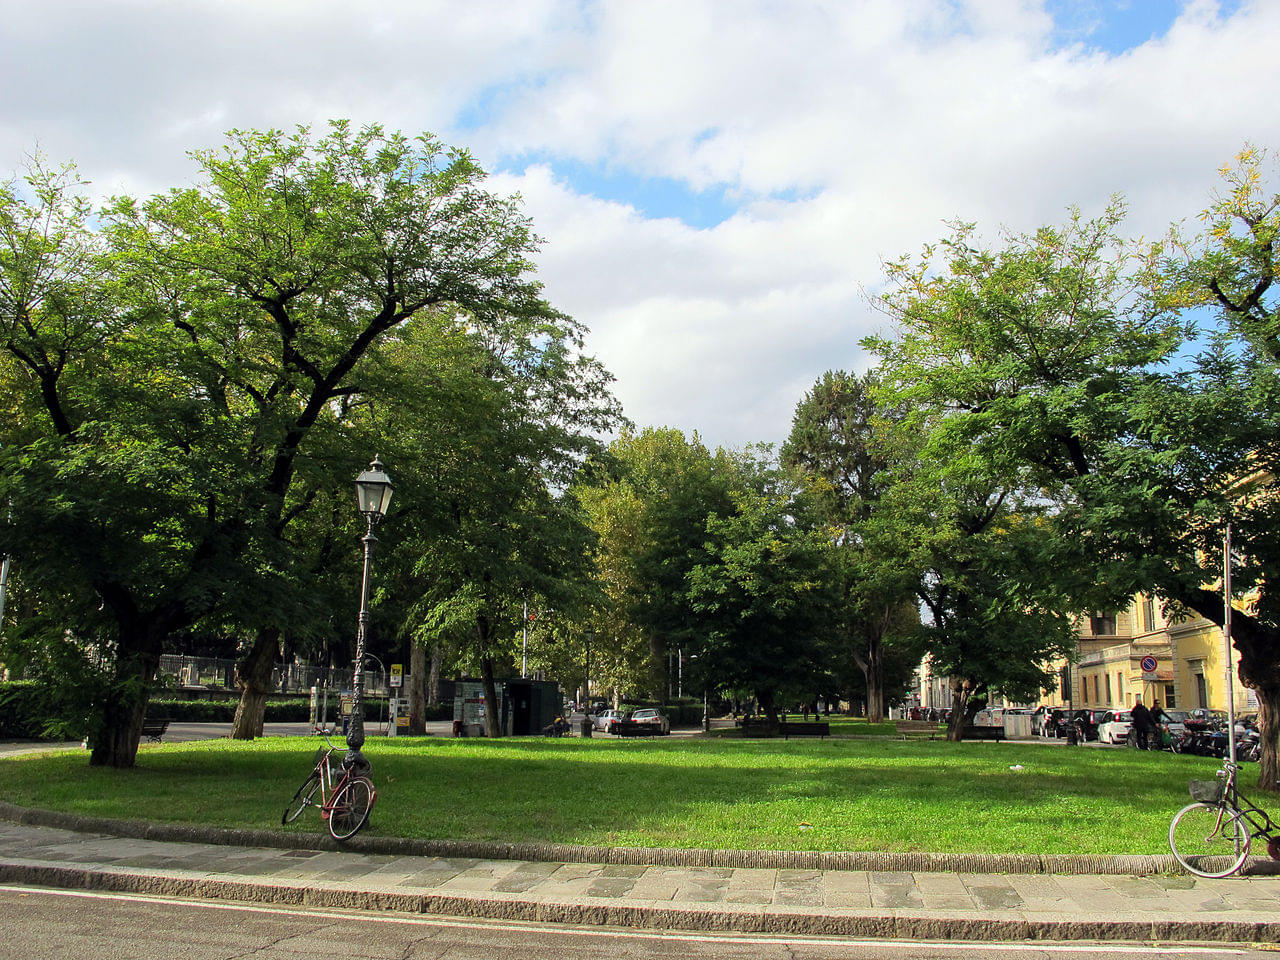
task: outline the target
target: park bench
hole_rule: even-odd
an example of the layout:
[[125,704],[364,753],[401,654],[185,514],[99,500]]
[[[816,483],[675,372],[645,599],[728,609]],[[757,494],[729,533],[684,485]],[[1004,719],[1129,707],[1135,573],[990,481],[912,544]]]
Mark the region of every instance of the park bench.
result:
[[962,740],[992,740],[1001,741],[1006,737],[1003,725],[967,725],[963,727]]
[[770,721],[766,718],[760,717],[743,717],[739,722],[743,737],[774,737],[778,735],[778,724]]
[[829,722],[823,721],[783,721],[779,725],[778,731],[787,739],[791,736],[816,736],[824,738],[830,734]]
[[141,736],[151,742],[161,742],[162,738],[171,720],[165,719],[156,719],[146,718],[143,722]]

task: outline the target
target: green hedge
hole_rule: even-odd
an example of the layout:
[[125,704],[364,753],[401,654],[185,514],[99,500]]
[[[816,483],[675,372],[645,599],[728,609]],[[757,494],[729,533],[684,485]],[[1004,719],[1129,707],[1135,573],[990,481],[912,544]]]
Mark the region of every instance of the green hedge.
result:
[[[153,698],[149,701],[147,713],[149,717],[168,719],[175,722],[196,722],[229,723],[233,721],[238,701],[212,700],[178,700]],[[310,718],[309,699],[289,699],[285,700],[267,700],[264,713],[264,723],[307,723]],[[384,715],[386,701],[382,698],[364,700],[365,722],[380,720]],[[336,697],[331,697],[328,706],[328,716],[331,721],[338,716],[338,701]]]
[[[175,722],[205,722],[228,723],[233,722],[237,702],[217,700],[177,700],[152,698],[148,706],[148,717],[165,718]],[[264,712],[264,723],[307,723],[310,719],[309,698],[268,700]],[[385,697],[364,700],[365,722],[380,722],[385,717],[386,705]],[[453,703],[447,703],[425,710],[426,720],[451,720],[453,716]],[[332,722],[339,721],[337,697],[330,697],[328,705],[328,719]]]
[[[36,681],[0,681],[0,739],[49,739],[44,732],[45,725],[52,719],[57,719],[58,711],[47,685]],[[148,703],[147,716],[179,722],[232,723],[238,702],[234,700],[194,700],[153,698]],[[273,723],[307,723],[310,718],[309,700],[305,698],[268,700],[263,721]],[[386,701],[383,697],[364,701],[366,722],[380,722],[385,715]],[[451,701],[425,710],[427,720],[452,720],[454,707]],[[330,697],[328,716],[331,722],[337,720],[338,702],[336,697]],[[84,735],[81,729],[75,736]]]

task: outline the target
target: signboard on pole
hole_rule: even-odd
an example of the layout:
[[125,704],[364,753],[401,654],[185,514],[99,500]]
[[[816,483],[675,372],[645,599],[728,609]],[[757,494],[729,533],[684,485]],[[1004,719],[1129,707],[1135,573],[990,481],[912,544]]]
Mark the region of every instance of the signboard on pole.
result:
[[398,688],[402,686],[403,674],[403,664],[392,664],[390,668],[390,686],[393,688]]
[[1149,655],[1142,658],[1140,665],[1143,675],[1144,682],[1153,682],[1157,680],[1157,660],[1152,656]]

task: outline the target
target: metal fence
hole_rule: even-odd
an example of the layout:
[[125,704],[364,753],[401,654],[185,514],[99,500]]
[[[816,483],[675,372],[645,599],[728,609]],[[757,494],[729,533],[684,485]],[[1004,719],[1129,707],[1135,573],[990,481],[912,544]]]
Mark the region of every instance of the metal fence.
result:
[[[235,661],[231,659],[177,655],[161,655],[158,674],[174,677],[181,688],[188,690],[235,690]],[[335,690],[351,689],[353,677],[351,670],[330,669],[302,663],[280,664],[273,667],[272,682],[275,690],[281,693],[306,693],[313,686]],[[389,694],[388,679],[381,670],[366,670],[364,680],[366,695],[384,696]]]

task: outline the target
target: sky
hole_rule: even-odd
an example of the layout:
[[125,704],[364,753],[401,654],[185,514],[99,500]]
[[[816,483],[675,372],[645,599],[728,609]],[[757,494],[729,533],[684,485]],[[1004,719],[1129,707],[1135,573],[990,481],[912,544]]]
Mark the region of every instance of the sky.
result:
[[872,301],[885,282],[883,264],[945,235],[951,220],[972,221],[989,238],[1063,220],[1070,204],[1092,214],[1119,192],[1129,204],[1128,232],[1155,238],[1178,220],[1194,229],[1218,182],[1218,170],[1247,144],[1280,149],[1280,0],[444,0],[0,0],[0,177],[19,171],[36,148],[53,160],[74,159],[96,192],[144,195],[195,181],[187,151],[217,144],[228,128],[284,128],[342,118],[435,135],[476,155],[496,192],[519,193],[543,243],[537,262],[548,300],[588,326],[588,347],[616,376],[615,391],[636,426],[675,426],[713,445],[784,441],[796,404],[826,369],[866,370],[861,338],[888,328]]

